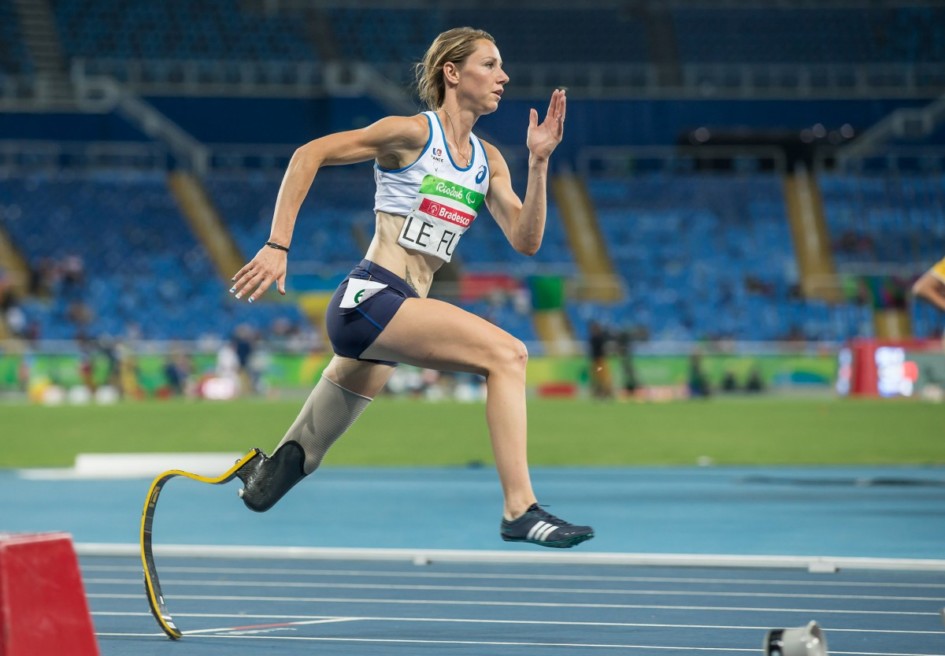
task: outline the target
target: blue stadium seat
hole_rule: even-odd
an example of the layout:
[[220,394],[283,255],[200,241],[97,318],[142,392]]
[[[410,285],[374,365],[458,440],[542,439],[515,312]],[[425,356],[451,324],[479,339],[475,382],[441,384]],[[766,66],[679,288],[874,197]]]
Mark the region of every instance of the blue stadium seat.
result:
[[848,63],[945,62],[945,7],[729,7],[721,8],[680,6],[673,9],[677,44],[682,63],[707,63],[798,64]]
[[614,328],[641,328],[656,340],[694,340],[722,338],[752,341],[784,339],[799,331],[810,339],[842,339],[859,333],[859,318],[846,312],[835,313],[823,303],[798,301],[792,291],[797,282],[791,238],[784,208],[780,179],[770,174],[732,175],[654,173],[628,178],[593,178],[587,182],[598,212],[600,225],[617,269],[627,283],[628,299],[613,307],[580,304],[572,310],[571,319],[581,336],[586,332],[580,324],[594,319]]
[[829,233],[833,243],[834,256],[841,270],[846,265],[862,265],[879,264],[888,269],[898,267],[904,275],[917,273],[945,255],[945,175],[936,174],[863,175],[825,174],[819,177]]
[[288,14],[270,15],[247,9],[244,5],[228,0],[205,0],[197,4],[180,0],[167,0],[158,3],[124,2],[120,0],[59,0],[54,3],[55,15],[65,52],[70,56],[146,60],[198,59],[209,60],[264,60],[316,61],[317,54],[305,35],[303,22]]
[[130,173],[108,172],[69,177],[40,175],[0,179],[0,222],[21,251],[28,254],[31,266],[38,270],[43,262],[81,261],[82,273],[75,281],[62,274],[54,278],[50,299],[35,298],[24,305],[28,320],[37,322],[41,338],[56,339],[126,335],[131,329],[147,340],[196,339],[206,334],[225,338],[239,322],[262,330],[281,317],[301,326],[308,322],[292,304],[262,303],[252,307],[229,298],[225,282],[214,271],[204,251],[191,232],[167,188],[164,173]]
[[7,75],[23,75],[30,74],[33,69],[31,60],[20,37],[16,12],[11,0],[0,0],[0,81]]

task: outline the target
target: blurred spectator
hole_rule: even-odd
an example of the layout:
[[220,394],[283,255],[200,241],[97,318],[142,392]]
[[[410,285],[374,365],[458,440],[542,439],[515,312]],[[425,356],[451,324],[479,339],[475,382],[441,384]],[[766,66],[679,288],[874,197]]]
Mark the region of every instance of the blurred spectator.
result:
[[19,338],[29,338],[29,325],[26,315],[21,307],[14,301],[8,304],[4,312],[4,317],[12,335]]
[[45,257],[40,259],[38,263],[30,267],[29,294],[32,296],[47,298],[51,297],[54,293],[58,277],[58,270],[54,262],[51,258]]
[[239,371],[239,361],[235,347],[231,342],[223,342],[219,347],[217,352],[215,372],[217,376],[226,377],[230,377],[237,376]]
[[19,389],[22,393],[27,393],[29,389],[33,369],[35,361],[35,354],[31,348],[27,348],[21,358],[17,370],[17,381]]
[[800,326],[793,324],[783,336],[780,341],[791,342],[802,342],[807,340],[806,336],[803,330]]
[[106,369],[106,378],[107,384],[118,390],[121,386],[121,374],[118,350],[115,343],[107,337],[99,338],[97,345],[100,352],[106,359],[107,364]]
[[85,284],[85,271],[84,262],[80,256],[74,255],[69,255],[64,258],[61,265],[62,294],[68,298],[72,293],[81,293]]
[[20,305],[18,296],[11,279],[4,269],[0,269],[0,321],[5,322],[11,334],[16,337],[27,338],[29,327],[27,317]]
[[90,394],[94,394],[97,387],[94,374],[95,367],[94,364],[94,345],[87,341],[81,341],[79,346],[80,352],[79,374],[83,384]]
[[622,385],[624,393],[629,396],[633,396],[636,392],[639,386],[634,364],[634,332],[630,329],[621,331],[617,336],[616,341],[617,356],[619,356],[622,376]]
[[241,389],[247,392],[255,392],[255,388],[253,376],[250,365],[256,346],[256,335],[252,328],[245,324],[241,324],[236,327],[232,340],[233,348],[236,356]]
[[876,250],[875,245],[871,237],[863,233],[846,230],[834,241],[833,248],[834,251],[841,253],[859,256],[864,259],[874,259]]
[[750,274],[745,276],[744,281],[745,290],[749,293],[769,297],[773,297],[775,294],[775,288],[773,284],[764,281],[758,277]]
[[688,383],[690,397],[695,398],[708,398],[711,394],[711,388],[707,377],[703,369],[702,362],[702,357],[700,351],[694,351],[690,356],[689,362]]
[[613,394],[612,384],[607,357],[607,345],[609,336],[606,330],[596,321],[592,321],[589,325],[588,345],[589,349],[590,365],[589,380],[593,397],[602,399],[611,398]]
[[765,385],[760,368],[757,364],[751,368],[745,384],[745,391],[751,393],[762,393],[765,389]]
[[266,392],[265,374],[269,369],[271,360],[270,355],[262,341],[257,339],[247,362],[246,372],[249,380],[250,389],[254,394],[261,395]]
[[729,369],[724,372],[720,386],[722,393],[732,393],[737,392],[739,388],[735,373]]
[[86,328],[88,328],[94,319],[94,315],[90,307],[84,301],[76,300],[69,303],[66,308],[66,317],[70,322],[76,326],[77,330],[80,334],[84,334]]
[[143,391],[139,381],[139,375],[140,373],[134,353],[132,349],[122,342],[118,342],[115,346],[119,371],[119,391],[122,397],[126,399],[132,398],[137,399],[143,397]]
[[173,349],[170,354],[166,357],[164,365],[164,375],[166,384],[169,391],[173,396],[181,396],[185,394],[187,390],[187,383],[192,373],[193,367],[192,362],[188,354],[179,349]]

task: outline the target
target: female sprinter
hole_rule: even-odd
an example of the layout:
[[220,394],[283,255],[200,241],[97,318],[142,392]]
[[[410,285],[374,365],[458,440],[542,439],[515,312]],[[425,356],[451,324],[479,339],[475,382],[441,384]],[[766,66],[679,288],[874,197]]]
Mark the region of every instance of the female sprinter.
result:
[[545,119],[539,124],[537,110],[531,109],[526,141],[529,152],[527,188],[523,201],[513,191],[508,167],[497,148],[478,139],[471,130],[479,117],[497,110],[508,78],[492,36],[480,30],[459,27],[438,35],[417,67],[418,93],[431,110],[411,117],[386,117],[365,128],[328,135],[298,148],[291,159],[278,194],[268,243],[235,276],[231,293],[255,302],[274,283],[283,295],[288,254],[299,209],[319,168],[374,160],[376,229],[367,253],[333,295],[326,318],[327,330],[335,354],[295,421],[270,458],[261,453],[238,472],[245,485],[240,495],[251,510],[266,511],[297,482],[316,469],[327,451],[386,384],[397,362],[438,370],[469,372],[484,376],[487,388],[486,417],[505,504],[499,532],[503,540],[529,542],[548,547],[571,547],[594,536],[591,527],[572,525],[546,512],[537,503],[530,480],[526,452],[526,349],[522,342],[482,318],[444,302],[427,298],[434,274],[453,255],[484,202],[513,247],[522,254],[533,255],[541,244],[545,223],[549,158],[562,139],[566,108],[565,91],[554,90]]

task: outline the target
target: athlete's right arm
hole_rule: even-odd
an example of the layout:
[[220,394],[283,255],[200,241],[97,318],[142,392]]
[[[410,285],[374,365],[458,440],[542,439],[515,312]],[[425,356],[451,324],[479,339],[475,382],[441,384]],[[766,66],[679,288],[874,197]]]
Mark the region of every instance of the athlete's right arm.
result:
[[[268,241],[288,248],[291,242],[298,212],[319,169],[323,166],[344,165],[376,159],[385,167],[396,168],[415,159],[425,145],[429,135],[428,121],[421,115],[410,117],[386,117],[362,129],[340,132],[316,139],[298,148],[292,156],[279,189]],[[275,282],[280,293],[285,295],[285,280],[287,265],[287,252],[263,246],[252,259],[235,274],[231,291],[238,299],[248,294],[248,302],[256,300]]]

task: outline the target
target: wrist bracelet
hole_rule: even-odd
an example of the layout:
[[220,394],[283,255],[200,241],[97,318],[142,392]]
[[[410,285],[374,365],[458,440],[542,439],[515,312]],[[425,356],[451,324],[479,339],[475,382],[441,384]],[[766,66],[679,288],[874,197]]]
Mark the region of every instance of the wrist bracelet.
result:
[[287,253],[291,250],[287,247],[277,243],[268,240],[265,244],[267,246],[274,249],[283,251]]

